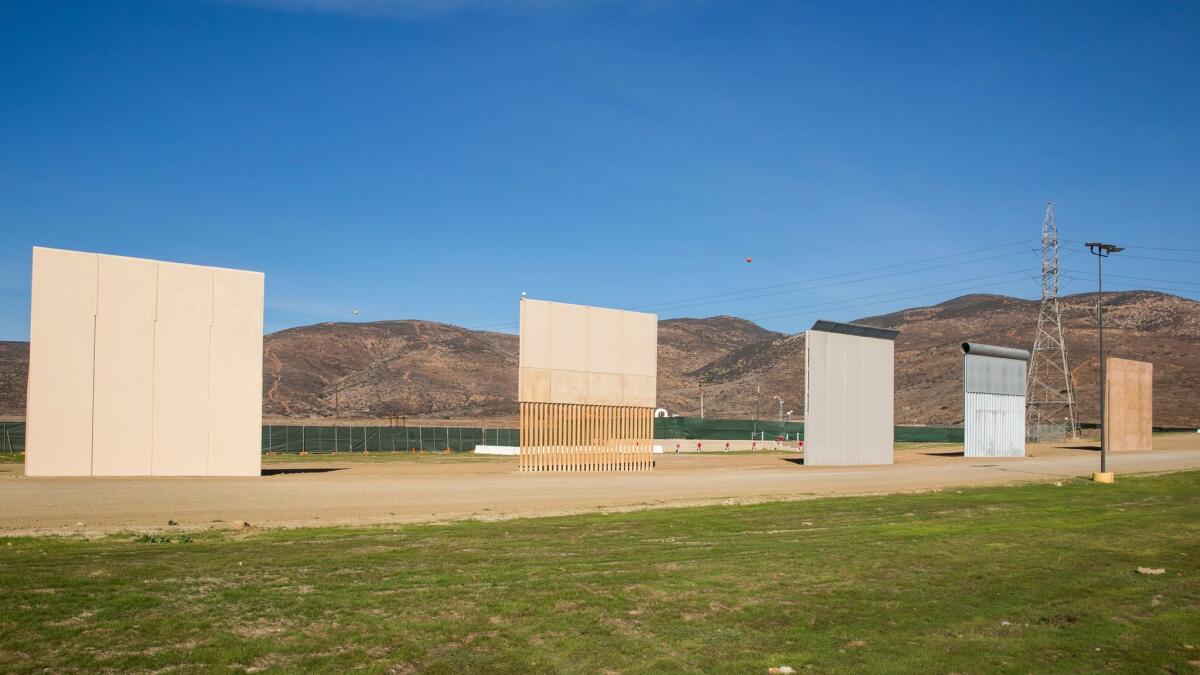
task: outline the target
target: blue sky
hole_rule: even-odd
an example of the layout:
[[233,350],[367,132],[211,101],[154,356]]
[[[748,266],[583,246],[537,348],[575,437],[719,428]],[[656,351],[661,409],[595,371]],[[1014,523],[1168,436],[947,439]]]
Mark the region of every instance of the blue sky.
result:
[[[1105,267],[1115,288],[1147,287],[1200,296],[1200,3],[837,3],[298,0],[71,2],[17,0],[0,6],[0,339],[27,339],[30,246],[44,245],[265,271],[267,331],[323,321],[417,318],[512,331],[519,295],[660,312],[662,317],[734,314],[791,333],[819,318],[850,319],[980,291],[1037,296],[1035,244],[1047,199],[1054,199],[1062,237],[1158,248],[1134,248]],[[1092,289],[1093,260],[1072,243],[1066,293]]]

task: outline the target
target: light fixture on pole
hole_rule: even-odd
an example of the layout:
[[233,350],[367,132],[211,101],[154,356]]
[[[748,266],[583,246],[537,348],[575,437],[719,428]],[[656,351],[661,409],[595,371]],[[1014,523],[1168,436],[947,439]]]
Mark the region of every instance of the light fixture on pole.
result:
[[1105,418],[1106,400],[1106,367],[1104,354],[1103,331],[1103,298],[1102,275],[1102,260],[1112,254],[1124,251],[1123,247],[1099,242],[1089,242],[1085,244],[1091,254],[1097,256],[1097,278],[1098,282],[1097,305],[1097,316],[1099,332],[1100,390],[1100,441],[1101,461],[1100,472],[1094,475],[1094,479],[1098,482],[1113,482],[1113,474],[1107,471],[1107,443]]
[[784,421],[784,414],[783,410],[784,402],[780,396],[777,395],[773,397],[776,398],[779,403],[779,422],[782,424]]

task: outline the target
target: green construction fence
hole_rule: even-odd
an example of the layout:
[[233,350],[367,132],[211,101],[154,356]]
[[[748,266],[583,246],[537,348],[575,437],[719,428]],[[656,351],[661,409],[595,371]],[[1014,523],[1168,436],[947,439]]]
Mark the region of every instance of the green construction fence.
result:
[[[720,419],[689,417],[655,418],[654,437],[658,439],[673,438],[699,440],[769,440],[780,437],[790,440],[804,439],[804,423],[735,419]],[[894,439],[900,442],[964,442],[963,428],[959,426],[912,426],[895,426]]]
[[780,436],[793,440],[803,439],[804,424],[800,422],[783,422],[756,420],[688,417],[663,417],[654,419],[654,439],[735,440],[772,440]]
[[518,446],[518,430],[499,428],[434,427],[338,426],[319,426],[263,425],[262,430],[262,448],[263,452],[293,453],[304,451],[313,453],[350,452],[390,452],[394,451],[465,452],[473,451],[477,445]]
[[[477,445],[519,446],[519,430],[510,428],[450,427],[404,427],[332,425],[263,425],[262,430],[262,448],[263,452],[293,453],[304,451],[316,453],[331,452],[445,451],[470,452]],[[733,440],[772,439],[782,436],[789,440],[804,439],[804,424],[800,422],[785,423],[766,421],[688,417],[672,417],[654,419],[654,439]],[[954,426],[896,426],[894,439],[903,442],[939,442],[962,443],[963,428]],[[25,450],[25,422],[0,422],[0,453],[19,453]]]
[[25,422],[0,422],[0,453],[19,453],[24,452],[25,446]]

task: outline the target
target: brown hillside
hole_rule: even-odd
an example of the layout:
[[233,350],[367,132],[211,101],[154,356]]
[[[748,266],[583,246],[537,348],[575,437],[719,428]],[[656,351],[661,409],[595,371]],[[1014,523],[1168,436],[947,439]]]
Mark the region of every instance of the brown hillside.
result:
[[[334,415],[335,391],[341,416],[383,418],[393,415],[466,419],[515,417],[517,337],[509,334],[482,332],[431,322],[408,320],[370,323],[321,324],[284,330],[267,336],[264,342],[264,413],[270,416],[326,418]],[[672,319],[659,322],[659,404],[675,414],[698,415],[700,384],[704,386],[706,415],[713,417],[751,417],[775,418],[779,412],[778,395],[798,419],[803,409],[804,336],[772,332],[744,319],[723,316],[703,319]],[[961,341],[1031,347],[1038,302],[993,295],[969,295],[935,305],[861,319],[861,323],[898,328],[896,418],[901,423],[961,423]],[[1170,295],[1136,291],[1106,294],[1106,347],[1109,354],[1155,363],[1155,423],[1167,426],[1200,425],[1200,303]],[[1094,422],[1098,411],[1094,293],[1063,298],[1064,325],[1082,420]],[[0,342],[0,414],[23,415],[28,351],[26,343]]]

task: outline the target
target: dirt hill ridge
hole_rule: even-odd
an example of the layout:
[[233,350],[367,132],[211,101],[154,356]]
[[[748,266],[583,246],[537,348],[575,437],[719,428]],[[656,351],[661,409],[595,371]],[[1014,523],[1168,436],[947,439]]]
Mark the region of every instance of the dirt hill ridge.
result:
[[[332,418],[336,409],[343,418],[385,418],[392,415],[449,419],[504,419],[516,415],[517,336],[418,320],[397,320],[366,323],[325,323],[288,329],[267,335],[264,341],[264,415],[296,418]],[[698,415],[703,384],[706,416],[776,419],[782,409],[802,416],[804,379],[804,333],[790,335],[765,329],[750,321],[730,316],[662,320],[659,325],[659,404],[673,414]],[[896,345],[896,418],[898,423],[957,423],[961,421],[961,342],[972,341],[1030,348],[1036,324],[1038,301],[981,294],[961,296],[938,304],[858,319],[861,323],[901,330]],[[1155,363],[1155,423],[1164,426],[1200,426],[1200,315],[1200,302],[1157,292],[1133,291],[1105,294],[1106,349],[1108,354]],[[1064,296],[1061,308],[1081,420],[1094,421],[1098,414],[1095,294]],[[28,345],[22,342],[0,342],[0,414],[19,417],[24,411]]]

